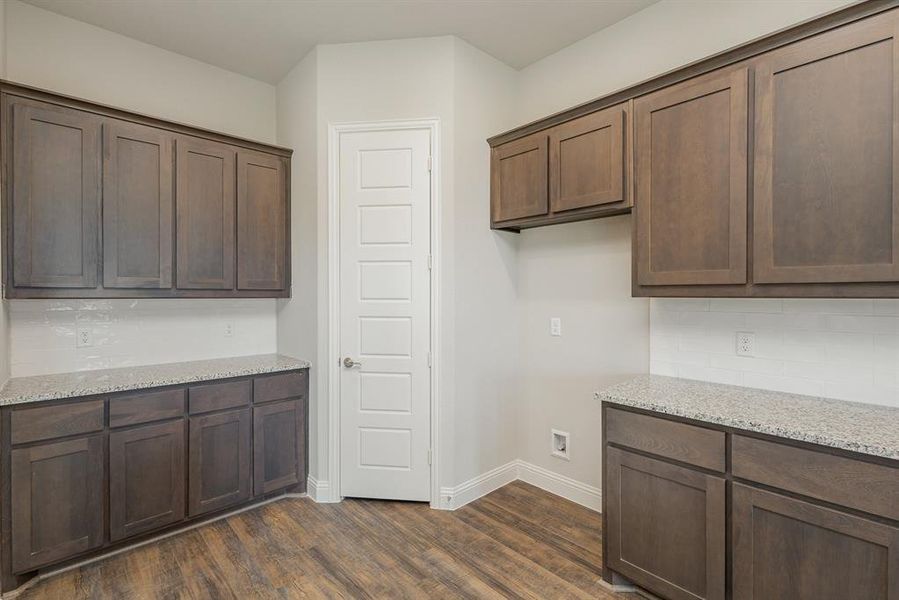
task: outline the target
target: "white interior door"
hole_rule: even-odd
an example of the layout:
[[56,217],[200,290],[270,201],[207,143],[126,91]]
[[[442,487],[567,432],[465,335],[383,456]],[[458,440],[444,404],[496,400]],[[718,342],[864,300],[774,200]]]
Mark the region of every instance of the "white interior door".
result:
[[340,463],[340,491],[342,496],[422,501],[430,501],[430,369],[429,365],[430,337],[430,174],[429,170],[430,132],[425,129],[341,132],[339,142],[340,278]]

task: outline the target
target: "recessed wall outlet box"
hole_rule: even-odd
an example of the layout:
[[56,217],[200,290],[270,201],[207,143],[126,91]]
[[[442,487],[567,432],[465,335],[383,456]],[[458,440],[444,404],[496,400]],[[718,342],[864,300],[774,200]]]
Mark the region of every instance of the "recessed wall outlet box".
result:
[[550,318],[550,330],[551,336],[555,336],[557,337],[561,336],[561,319],[557,317]]
[[566,460],[570,460],[570,433],[552,429],[551,432],[551,454],[556,457]]
[[736,354],[740,356],[754,356],[754,333],[750,332],[736,332]]
[[227,337],[232,337],[234,333],[234,327],[233,323],[229,322],[225,324],[224,329],[224,336]]
[[76,347],[88,347],[93,346],[92,331],[89,325],[79,325],[76,329]]

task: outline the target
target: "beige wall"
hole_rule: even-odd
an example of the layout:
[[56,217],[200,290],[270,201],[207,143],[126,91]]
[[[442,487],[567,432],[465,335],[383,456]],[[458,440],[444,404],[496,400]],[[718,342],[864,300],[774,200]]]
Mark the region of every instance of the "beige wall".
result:
[[[630,298],[630,216],[583,223],[560,225],[522,233],[519,245],[519,306],[524,337],[520,395],[520,446],[522,459],[596,487],[600,485],[600,404],[592,399],[592,391],[615,381],[649,369],[649,301]],[[663,0],[520,71],[518,122],[523,123],[619,89],[845,4],[841,1],[717,0]],[[572,433],[570,463],[550,456],[550,428]],[[558,338],[549,337],[549,317],[562,317],[563,336]]]

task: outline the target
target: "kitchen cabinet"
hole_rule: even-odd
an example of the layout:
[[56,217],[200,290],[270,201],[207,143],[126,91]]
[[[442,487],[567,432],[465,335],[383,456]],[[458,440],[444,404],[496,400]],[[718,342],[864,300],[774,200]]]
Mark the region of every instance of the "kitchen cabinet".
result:
[[548,139],[546,133],[539,133],[493,149],[491,168],[491,212],[493,225],[533,217],[546,215],[549,209],[547,181],[548,177]]
[[604,531],[608,539],[604,555],[607,566],[652,591],[674,600],[693,599],[723,600],[725,592],[725,482],[723,478],[646,457],[610,446],[605,449],[605,473],[608,519]]
[[899,597],[899,528],[787,496],[741,484],[735,483],[733,487],[733,600],[759,600],[771,598],[789,598],[815,600],[894,600]]
[[296,400],[288,400],[253,407],[254,449],[254,494],[261,495],[298,483],[302,468],[304,450],[298,443],[296,431],[305,429],[302,413]]
[[110,121],[103,126],[103,283],[105,288],[172,288],[173,221],[173,136],[162,130],[124,122]]
[[241,151],[237,156],[237,287],[241,290],[277,290],[285,288],[288,269],[289,228],[288,223],[289,206],[286,201],[287,178],[285,160],[275,156]]
[[290,150],[157,119],[0,80],[0,162],[2,173],[3,274],[6,298],[159,298],[288,297],[290,293],[290,195],[289,190]]
[[178,176],[176,204],[177,210],[178,251],[177,256],[177,288],[182,289],[229,289],[234,287],[235,201],[235,152],[232,147],[196,139],[178,138],[176,149],[176,167]]
[[110,460],[109,488],[110,500],[110,539],[115,541],[180,521],[185,517],[184,499],[185,493],[185,430],[183,418],[159,424],[144,425],[134,428],[111,432],[109,436]]
[[764,55],[755,64],[755,108],[753,281],[758,284],[788,283],[899,282],[899,171],[894,158],[899,149],[899,50],[896,13],[888,13]]
[[99,263],[98,246],[101,189],[100,184],[100,144],[101,122],[95,115],[69,111],[48,103],[6,97],[2,108],[12,123],[6,134],[10,140],[6,162],[11,162],[11,175],[14,185],[7,185],[6,192],[11,200],[11,211],[7,212],[6,238],[11,240],[12,284],[19,288],[91,288],[97,285]]
[[659,91],[635,100],[635,169],[636,185],[634,239],[637,285],[737,284],[746,282],[747,161],[747,130],[748,126],[747,93],[748,73],[744,67],[734,70],[715,73]]
[[249,408],[189,417],[189,487],[188,502],[190,517],[228,507],[248,499],[251,494],[250,465],[251,455],[251,417]]
[[17,573],[34,569],[98,547],[103,543],[104,522],[105,518],[103,496],[105,453],[103,435],[92,436],[13,449],[11,453],[11,536],[12,552],[11,571]]

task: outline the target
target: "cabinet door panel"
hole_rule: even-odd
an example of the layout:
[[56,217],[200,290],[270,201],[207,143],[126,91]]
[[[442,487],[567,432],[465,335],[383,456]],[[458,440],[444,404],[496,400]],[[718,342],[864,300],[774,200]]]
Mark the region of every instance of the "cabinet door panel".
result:
[[189,515],[193,516],[224,508],[236,503],[249,499],[251,494],[250,463],[251,418],[249,408],[233,411],[190,417],[189,438]]
[[792,498],[734,483],[733,489],[733,596],[735,600],[766,600],[772,598],[789,598],[799,600],[899,600],[899,529]]
[[254,433],[254,494],[260,495],[298,483],[303,464],[300,432],[302,427],[298,401],[290,400],[281,402],[253,407]]
[[494,148],[492,152],[491,181],[491,197],[492,219],[495,223],[548,214],[548,196],[547,181],[548,159],[548,138],[546,133],[538,133]]
[[610,568],[646,588],[673,600],[723,599],[725,592],[725,483],[723,479],[606,446],[607,523],[608,549],[607,563]]
[[624,129],[625,111],[623,106],[616,106],[580,118],[556,127],[550,131],[549,145],[550,163],[550,205],[552,213],[574,209],[593,207],[611,203],[624,202],[625,159]]
[[172,284],[172,236],[173,202],[172,157],[173,137],[163,130],[119,121],[111,121],[104,124],[104,145],[103,202],[104,288],[170,288]]
[[97,286],[100,200],[100,120],[91,114],[31,101],[13,100],[12,154],[13,284],[18,287],[57,288],[92,288]]
[[747,279],[747,69],[718,72],[658,91],[635,101],[635,171],[636,181],[634,249],[636,256],[636,276],[638,285],[743,284]]
[[103,506],[104,436],[97,435],[80,439],[15,449],[11,451],[12,567],[14,572],[23,572],[66,559],[99,546],[103,543],[104,510]]
[[899,146],[899,44],[896,39],[897,17],[893,12],[810,39],[764,56],[757,64],[755,81],[754,282],[763,283],[856,282],[899,281],[899,169],[895,169],[895,154]]
[[237,278],[238,290],[279,290],[286,288],[287,242],[287,201],[285,161],[276,156],[240,151],[237,158]]
[[234,289],[235,213],[235,151],[229,146],[195,139],[179,138],[176,145],[177,211],[177,287],[181,289]]
[[184,456],[185,428],[183,418],[172,422],[113,432],[110,436],[110,538],[115,541],[177,522],[184,518],[184,485],[185,479]]

